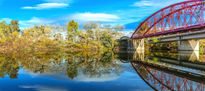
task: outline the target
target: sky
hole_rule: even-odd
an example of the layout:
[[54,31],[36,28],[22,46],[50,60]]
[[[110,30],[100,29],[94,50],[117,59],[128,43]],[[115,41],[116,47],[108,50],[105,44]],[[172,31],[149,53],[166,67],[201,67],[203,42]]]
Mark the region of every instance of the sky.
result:
[[4,21],[3,20],[8,22],[12,20],[19,20],[20,22],[20,27],[26,28],[34,25],[47,24],[57,24],[64,25],[71,20],[74,20],[78,22],[78,23],[82,25],[87,22],[100,22],[104,24],[127,24],[144,20],[147,17],[158,10],[166,6],[176,3],[181,2],[187,0],[0,0],[0,21]]

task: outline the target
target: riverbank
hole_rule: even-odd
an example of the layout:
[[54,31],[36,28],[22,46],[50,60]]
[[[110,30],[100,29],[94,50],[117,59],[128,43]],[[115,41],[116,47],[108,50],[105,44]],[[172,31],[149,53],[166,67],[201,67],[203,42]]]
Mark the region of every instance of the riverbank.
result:
[[123,26],[119,25],[112,26],[108,25],[103,25],[99,23],[89,23],[85,24],[81,30],[79,28],[79,24],[76,22],[72,20],[65,26],[55,25],[45,25],[35,26],[25,29],[21,29],[20,30],[18,21],[11,21],[9,24],[4,21],[0,22],[0,53],[9,54],[7,55],[14,53],[25,53],[48,52],[56,51],[68,53],[69,52],[90,51],[102,51],[113,50],[118,44],[116,40],[120,37],[121,37],[121,35],[118,31],[122,30],[125,28]]

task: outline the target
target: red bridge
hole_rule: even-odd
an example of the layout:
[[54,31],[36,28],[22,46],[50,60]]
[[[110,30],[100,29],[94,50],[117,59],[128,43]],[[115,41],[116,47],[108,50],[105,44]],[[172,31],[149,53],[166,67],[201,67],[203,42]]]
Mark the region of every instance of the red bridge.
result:
[[187,1],[171,5],[160,10],[150,16],[140,24],[133,34],[131,38],[132,39],[141,39],[151,37],[166,35],[174,34],[182,32],[189,32],[195,29],[200,29],[205,27],[204,15],[204,11],[205,1],[203,0],[195,0],[191,1]]
[[193,0],[191,1],[186,1],[168,6],[156,12],[143,21],[137,28],[131,37],[132,41],[132,45],[129,45],[130,49],[134,48],[136,50],[144,50],[144,40],[142,39],[146,38],[157,37],[160,43],[161,42],[168,42],[179,41],[178,44],[178,50],[183,51],[199,51],[199,39],[204,39],[205,37],[205,12],[204,14],[205,6],[205,0]]

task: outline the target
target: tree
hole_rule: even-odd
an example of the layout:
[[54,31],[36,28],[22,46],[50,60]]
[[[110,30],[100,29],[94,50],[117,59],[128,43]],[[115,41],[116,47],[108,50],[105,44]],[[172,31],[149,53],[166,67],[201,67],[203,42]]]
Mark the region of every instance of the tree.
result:
[[79,24],[73,20],[71,21],[67,24],[67,40],[75,42],[73,41],[76,41],[78,28],[79,28]]
[[97,24],[92,22],[91,22],[89,23],[88,23],[84,25],[84,29],[86,30],[86,34],[88,35],[89,40],[94,40],[94,31],[97,27]]
[[9,30],[8,32],[9,28],[9,25],[5,23],[7,22],[3,21],[1,22],[0,23],[0,42],[6,42],[7,38],[9,35]]
[[100,39],[102,44],[104,44],[102,45],[108,48],[113,48],[114,46],[114,41],[112,35],[109,34],[112,34],[108,31],[104,31]]
[[[116,25],[113,27],[115,36],[116,38],[118,34],[119,35],[119,31],[121,31],[125,29],[125,26],[119,25],[120,24]],[[120,37],[121,36],[119,36],[119,37]]]
[[20,32],[19,26],[19,22],[15,20],[13,20],[11,21],[9,27],[10,25],[10,29],[11,33],[16,31],[19,32]]
[[58,33],[54,35],[54,40],[58,42],[63,42],[63,38],[61,33]]

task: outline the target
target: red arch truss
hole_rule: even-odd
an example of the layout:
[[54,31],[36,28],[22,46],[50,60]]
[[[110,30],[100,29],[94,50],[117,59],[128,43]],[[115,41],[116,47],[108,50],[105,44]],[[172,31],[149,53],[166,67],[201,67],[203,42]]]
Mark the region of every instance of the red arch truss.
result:
[[200,28],[205,27],[204,14],[205,16],[204,12],[205,8],[204,9],[205,3],[205,1],[203,0],[195,0],[193,1],[187,1],[171,5],[160,10],[156,12],[150,16],[139,25],[133,34],[131,38],[134,39],[139,39],[157,36],[175,33],[181,32],[185,32],[191,29],[196,29]]

